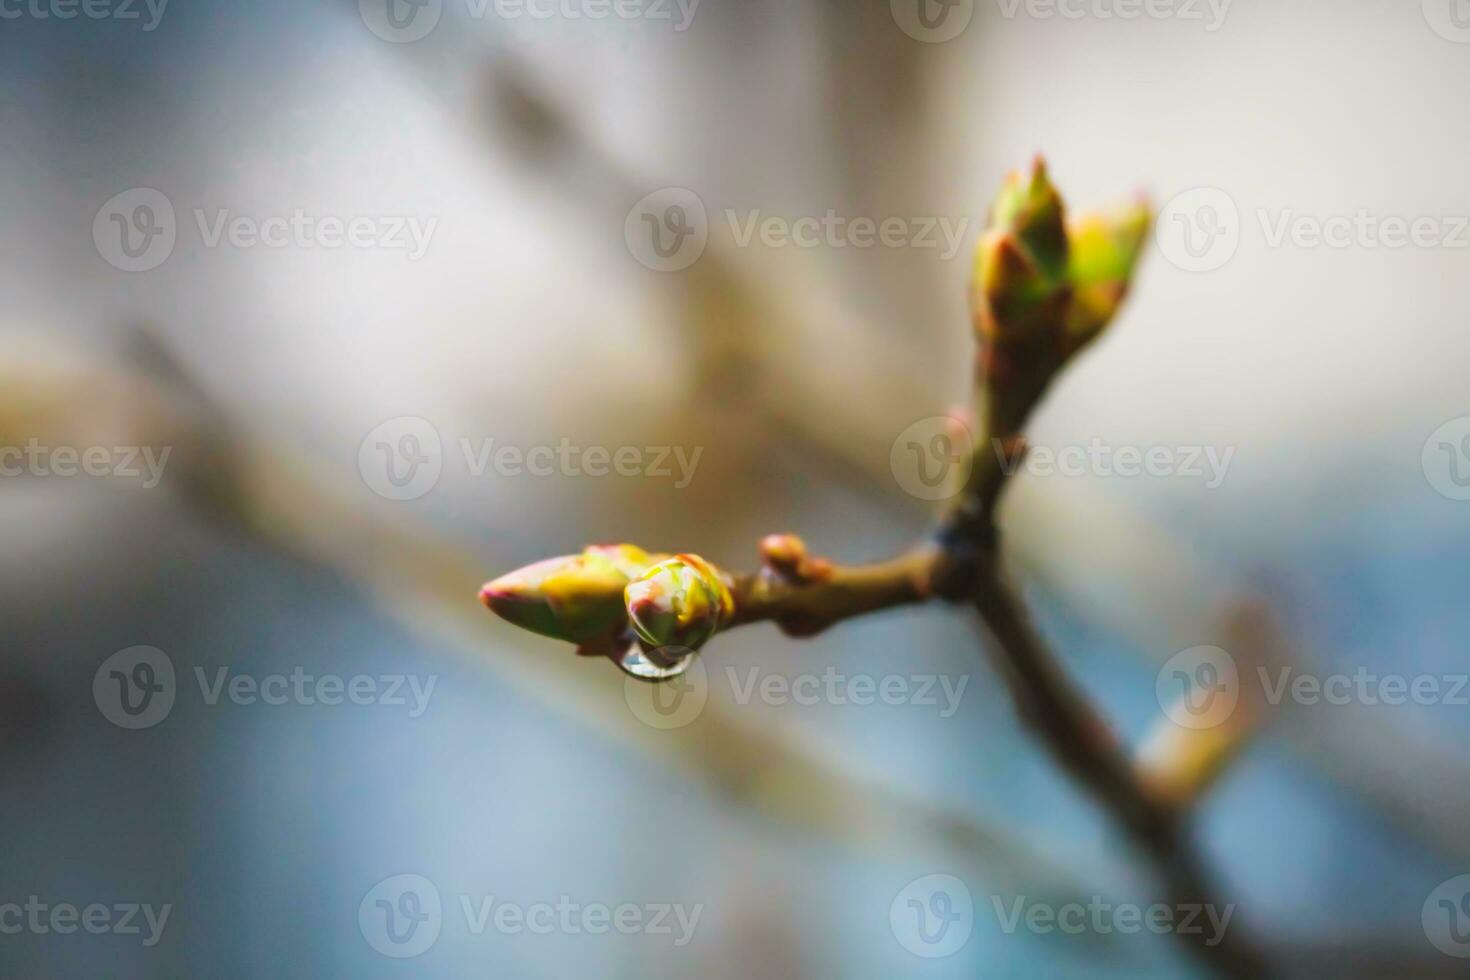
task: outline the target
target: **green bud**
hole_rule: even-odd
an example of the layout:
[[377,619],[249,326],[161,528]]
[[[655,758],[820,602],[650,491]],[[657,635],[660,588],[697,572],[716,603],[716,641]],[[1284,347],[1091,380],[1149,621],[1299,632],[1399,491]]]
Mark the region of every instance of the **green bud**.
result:
[[1068,244],[1064,221],[1064,207],[1058,192],[1050,182],[1044,160],[1039,156],[1033,161],[1030,171],[1024,175],[1014,171],[1008,174],[992,210],[990,229],[1013,235],[1041,276],[1052,285],[1060,283],[1066,271],[1068,260]]
[[480,599],[488,608],[511,623],[543,635],[580,644],[606,636],[621,629],[626,616],[622,597],[627,584],[663,556],[653,556],[634,545],[590,546],[580,554],[544,559],[495,579],[481,588]]
[[1003,383],[1005,376],[1027,379],[1023,391],[997,394],[1015,403],[1011,416],[1020,417],[1051,375],[1074,353],[1101,333],[1119,309],[1148,235],[1151,218],[1148,203],[1141,199],[1107,211],[1089,212],[1068,220],[1062,202],[1039,157],[1026,174],[1010,173],[996,198],[989,227],[978,242],[971,288],[975,327],[989,360],[987,384]]
[[1044,164],[1038,157],[1027,176],[1013,171],[1006,179],[992,211],[990,226],[978,242],[973,273],[972,296],[977,329],[984,340],[1022,339],[1059,333],[1066,314],[1068,247],[1062,201],[1047,177]]
[[1150,208],[1145,200],[1137,200],[1126,205],[1104,212],[1092,212],[1081,215],[1069,222],[1068,233],[1071,246],[1069,276],[1073,286],[1073,297],[1067,320],[1068,341],[1075,350],[1097,336],[1117,312],[1126,293],[1151,224]]
[[697,651],[732,616],[734,608],[733,596],[718,570],[696,554],[680,554],[652,566],[638,579],[627,586],[624,597],[629,621],[640,638],[652,647],[678,646]]
[[1059,321],[1065,302],[1065,293],[1045,280],[1011,233],[992,231],[983,236],[977,248],[975,273],[976,326],[983,338],[997,339],[1030,337],[1042,332]]

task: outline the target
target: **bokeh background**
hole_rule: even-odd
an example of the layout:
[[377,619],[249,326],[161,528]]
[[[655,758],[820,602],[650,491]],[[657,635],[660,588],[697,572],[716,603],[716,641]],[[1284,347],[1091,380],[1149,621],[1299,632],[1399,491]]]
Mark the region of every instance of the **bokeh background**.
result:
[[[938,607],[887,613],[796,643],[761,625],[720,637],[704,652],[704,707],[670,722],[614,669],[492,619],[474,600],[481,580],[590,542],[626,540],[751,568],[760,535],[790,529],[841,561],[886,556],[924,532],[933,514],[892,453],[902,432],[966,399],[972,343],[964,307],[971,244],[1003,173],[1043,151],[1068,202],[1091,207],[1142,189],[1164,210],[1131,301],[1106,338],[1066,374],[1031,427],[1037,445],[1229,449],[1225,477],[1022,474],[1002,510],[1015,572],[1068,664],[1132,742],[1159,724],[1159,665],[1191,646],[1267,642],[1305,673],[1464,674],[1470,525],[1467,314],[1470,11],[1461,0],[1149,4],[989,0],[856,2],[711,0],[598,18],[596,0],[535,7],[384,0],[92,6],[0,3],[1,433],[4,445],[172,447],[162,479],[10,474],[1,480],[0,902],[171,904],[162,939],[25,930],[0,936],[3,976],[1173,977],[1198,975],[1168,936],[1003,930],[995,903],[1153,902],[1150,871],[1021,726],[968,618]],[[1465,967],[1429,922],[1441,884],[1470,870],[1470,707],[1286,704],[1199,805],[1196,834],[1235,911],[1287,974],[1455,976]],[[432,229],[424,249],[209,243],[220,211],[232,217],[401,218]],[[461,902],[530,905],[698,907],[693,933],[473,930]],[[692,477],[476,472],[470,457],[492,445],[699,450]],[[433,687],[424,707],[207,699],[197,680],[223,676],[404,677]],[[739,697],[748,678],[935,676],[963,688],[956,706]],[[963,245],[769,244],[737,233],[754,214],[787,222],[828,214],[962,231]],[[108,657],[140,645],[160,650],[177,673],[166,716],[135,731],[111,722],[93,683]],[[442,899],[438,938],[415,958],[385,956],[358,911],[395,875],[422,875]],[[939,873],[962,881],[974,905],[962,946],[939,958],[901,922],[909,883]],[[1430,220],[1424,240],[1392,248],[1357,231],[1335,246],[1275,230],[1360,213],[1373,222]],[[662,272],[636,234],[644,213],[667,219],[673,187],[704,249]],[[174,217],[134,272],[106,233],[137,216],[138,187],[160,193]],[[406,489],[387,480],[378,444],[418,452],[438,474]]]

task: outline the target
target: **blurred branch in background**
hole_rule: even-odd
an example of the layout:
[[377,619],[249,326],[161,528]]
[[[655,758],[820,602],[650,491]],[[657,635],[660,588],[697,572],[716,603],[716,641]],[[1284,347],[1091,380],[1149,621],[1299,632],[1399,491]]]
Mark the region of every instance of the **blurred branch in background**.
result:
[[572,656],[548,656],[543,645],[510,628],[492,630],[496,649],[487,654],[487,620],[471,589],[491,557],[466,552],[426,527],[356,504],[282,438],[257,436],[245,420],[228,417],[151,335],[138,334],[133,358],[149,366],[146,372],[106,366],[51,347],[11,364],[21,369],[0,379],[0,442],[23,445],[32,435],[55,444],[128,444],[173,448],[170,475],[200,514],[225,529],[245,533],[272,549],[330,568],[375,596],[382,608],[416,633],[495,673],[531,699],[598,737],[630,747],[641,756],[677,765],[737,806],[751,807],[791,828],[871,857],[898,861],[935,844],[951,850],[998,889],[1036,895],[1060,904],[1083,901],[1100,889],[1057,865],[1026,840],[974,816],[898,792],[871,773],[857,772],[844,754],[809,738],[738,723],[718,704],[711,701],[696,722],[677,732],[655,731],[625,710],[621,675],[588,669]]
[[[778,442],[787,451],[808,453],[848,473],[851,486],[885,509],[895,508],[894,496],[883,491],[890,481],[886,462],[867,451],[874,433],[890,429],[883,406],[932,404],[932,388],[920,382],[918,370],[903,370],[912,363],[911,344],[895,343],[841,296],[832,283],[812,280],[754,249],[737,256],[727,242],[712,236],[699,260],[677,276],[659,276],[658,286],[677,298],[676,333],[669,338],[687,372],[686,411],[671,414],[696,432],[717,424],[743,433],[756,444],[752,452],[765,452]],[[539,167],[549,166],[591,214],[603,214],[606,227],[621,227],[629,205],[660,184],[658,180],[634,172],[551,97],[530,66],[503,52],[492,57],[486,79],[490,124],[498,135],[507,136]],[[803,369],[802,349],[815,322],[851,340],[838,347],[823,344],[819,354],[828,370],[816,375]],[[859,384],[865,397],[858,399],[844,382]]]
[[[1219,643],[1252,674],[1257,666],[1310,670],[1317,658],[1296,646],[1282,621],[1290,612],[1290,591],[1266,582],[1244,583],[1190,555],[1166,533],[1123,506],[1079,484],[1022,482],[1011,489],[1004,514],[1014,559],[1032,581],[1064,607],[1126,639],[1126,646],[1157,668],[1162,659],[1151,652],[1174,651],[1204,643]],[[1470,760],[1453,748],[1456,741],[1432,726],[1409,724],[1357,704],[1335,706],[1332,712],[1310,712],[1286,699],[1270,708],[1269,728],[1294,755],[1400,833],[1459,863],[1470,859]],[[1059,547],[1084,540],[1089,546],[1069,548],[1065,566],[1056,560]],[[1100,583],[1130,582],[1128,590],[1102,589]],[[1420,779],[1424,771],[1440,773],[1443,779]],[[1417,766],[1405,766],[1405,759],[1421,760]]]

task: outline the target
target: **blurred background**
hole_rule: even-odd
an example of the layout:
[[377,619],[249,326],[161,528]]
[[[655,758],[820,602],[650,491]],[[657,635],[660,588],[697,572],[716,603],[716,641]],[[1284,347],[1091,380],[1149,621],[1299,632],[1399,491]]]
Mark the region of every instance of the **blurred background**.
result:
[[[1047,636],[1131,744],[1164,724],[1170,657],[1203,645],[1229,650],[1248,689],[1262,646],[1298,676],[1368,678],[1334,701],[1287,693],[1198,807],[1194,833],[1232,914],[1285,975],[1461,976],[1470,950],[1470,694],[1463,685],[1470,484],[1467,314],[1470,9],[1462,1],[793,0],[262,0],[246,5],[186,0],[0,0],[0,343],[0,596],[6,625],[0,651],[0,975],[13,976],[1171,977],[1204,975],[1171,936],[1124,926],[1116,910],[1158,901],[1149,867],[1022,726],[963,610],[895,610],[795,642],[762,624],[717,638],[673,695],[490,617],[474,599],[482,580],[591,542],[629,541],[752,569],[760,535],[789,529],[841,562],[885,557],[925,532],[938,505],[905,449],[968,392],[972,346],[965,301],[972,245],[1003,174],[1043,151],[1069,206],[1094,207],[1142,190],[1160,207],[1158,230],[1123,315],[1055,388],[1030,429],[1036,446],[1164,452],[1155,471],[1096,464],[1021,473],[1001,510],[1012,562]],[[1109,907],[1079,931],[1016,923],[1013,908]],[[1432,679],[1435,693],[1385,704],[1383,678]]]

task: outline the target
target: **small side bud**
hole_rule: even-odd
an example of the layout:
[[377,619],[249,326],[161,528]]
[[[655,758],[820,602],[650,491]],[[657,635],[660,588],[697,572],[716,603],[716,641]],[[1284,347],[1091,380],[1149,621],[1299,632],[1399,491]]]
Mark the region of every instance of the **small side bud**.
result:
[[794,534],[782,533],[766,535],[760,543],[760,553],[765,564],[784,575],[793,576],[806,559],[808,554],[806,546],[802,539]]
[[698,651],[733,615],[734,601],[729,588],[716,568],[695,554],[680,554],[647,568],[641,577],[627,586],[624,595],[628,618],[639,638],[652,647],[678,646]]
[[766,569],[766,573],[789,582],[808,582],[821,580],[831,576],[832,564],[828,559],[811,557],[805,543],[799,536],[792,534],[770,534],[760,542],[761,557]]

